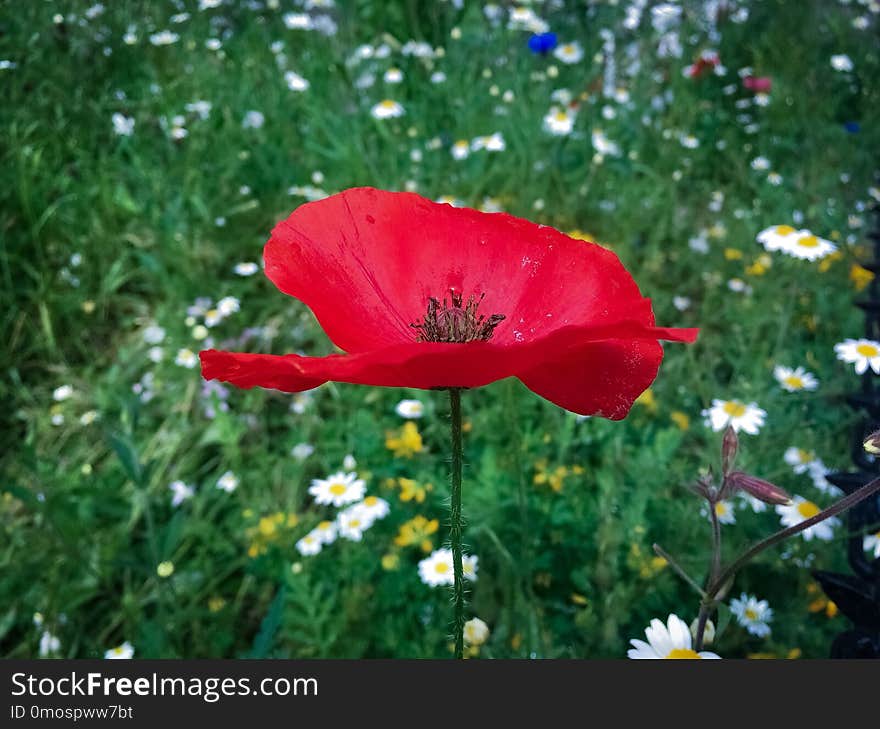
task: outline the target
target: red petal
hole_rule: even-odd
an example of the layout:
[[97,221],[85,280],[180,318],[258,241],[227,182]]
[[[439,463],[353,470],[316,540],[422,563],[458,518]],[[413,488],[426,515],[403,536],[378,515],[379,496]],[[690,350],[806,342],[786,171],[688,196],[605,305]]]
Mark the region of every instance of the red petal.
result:
[[479,313],[506,315],[506,319],[495,331],[492,343],[505,344],[533,341],[563,327],[604,324],[631,318],[653,324],[650,306],[615,254],[594,244],[570,238],[556,230],[505,214],[491,214],[432,202],[415,194],[356,188],[300,207],[286,220],[277,225],[265,249],[266,275],[283,291],[302,300],[311,308],[331,340],[346,352],[363,352],[416,339],[410,324],[422,320],[430,296],[441,298],[452,288],[467,296],[486,294]]
[[633,401],[653,380],[662,357],[658,337],[693,342],[697,330],[657,328],[630,321],[619,324],[591,327],[566,327],[538,340],[506,346],[490,342],[455,344],[409,342],[363,353],[316,358],[293,355],[280,356],[222,352],[211,350],[200,353],[204,378],[218,379],[246,388],[257,386],[293,392],[311,389],[327,381],[427,389],[454,387],[477,387],[511,376],[518,376],[533,390],[561,406],[582,414],[600,414],[613,418],[623,417]]

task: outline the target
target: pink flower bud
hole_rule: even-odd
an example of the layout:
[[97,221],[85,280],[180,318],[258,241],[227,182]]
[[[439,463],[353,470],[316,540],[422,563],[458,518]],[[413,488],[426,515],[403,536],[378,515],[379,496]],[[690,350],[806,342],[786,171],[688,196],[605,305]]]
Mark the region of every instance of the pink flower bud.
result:
[[725,477],[729,473],[734,463],[738,447],[738,438],[735,430],[732,426],[728,425],[723,436],[722,447],[722,473]]
[[863,447],[865,451],[873,455],[877,455],[880,454],[880,430],[871,433],[863,443]]
[[747,89],[756,93],[769,93],[772,86],[772,81],[770,77],[757,77],[749,76],[743,79],[743,86]]
[[791,498],[785,490],[769,482],[738,471],[734,471],[728,475],[728,482],[733,489],[740,489],[763,502],[775,505],[786,505],[791,503]]

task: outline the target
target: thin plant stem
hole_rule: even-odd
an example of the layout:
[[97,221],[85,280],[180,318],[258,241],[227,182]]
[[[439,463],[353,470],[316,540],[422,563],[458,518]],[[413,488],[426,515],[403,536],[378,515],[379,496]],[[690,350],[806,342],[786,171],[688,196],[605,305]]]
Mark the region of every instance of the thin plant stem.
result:
[[703,598],[706,596],[705,590],[693,579],[675,559],[658,544],[654,543],[652,547],[655,553],[666,561],[673,570]]
[[451,490],[450,513],[450,539],[453,558],[454,581],[453,590],[454,612],[454,641],[455,658],[462,659],[464,654],[464,579],[462,545],[462,523],[461,500],[463,458],[462,439],[461,390],[452,387],[449,391],[450,401],[451,438]]
[[870,497],[880,492],[880,478],[876,478],[852,493],[844,497],[831,506],[798,524],[779,531],[755,544],[740,555],[729,565],[707,583],[706,595],[702,601],[695,638],[695,650],[701,650],[708,615],[722,590],[732,581],[738,571],[760,553],[786,539],[802,532],[814,525],[841,513]]
[[857,490],[841,499],[833,505],[800,523],[777,532],[754,545],[739,556],[725,569],[721,573],[707,591],[710,597],[714,598],[721,590],[734,576],[738,570],[761,552],[788,538],[797,534],[820,522],[837,515],[880,491],[880,478],[876,478]]

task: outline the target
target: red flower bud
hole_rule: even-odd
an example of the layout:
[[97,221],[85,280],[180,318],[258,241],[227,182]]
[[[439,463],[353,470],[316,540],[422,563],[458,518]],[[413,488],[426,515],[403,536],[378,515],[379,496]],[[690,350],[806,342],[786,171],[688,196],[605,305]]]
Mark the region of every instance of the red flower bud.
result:
[[775,505],[786,505],[791,503],[791,498],[785,490],[769,482],[738,471],[734,471],[728,475],[728,482],[733,489],[740,489],[763,502]]
[[738,438],[735,430],[732,426],[728,425],[723,436],[722,447],[722,474],[726,477],[729,473],[734,463],[738,447]]

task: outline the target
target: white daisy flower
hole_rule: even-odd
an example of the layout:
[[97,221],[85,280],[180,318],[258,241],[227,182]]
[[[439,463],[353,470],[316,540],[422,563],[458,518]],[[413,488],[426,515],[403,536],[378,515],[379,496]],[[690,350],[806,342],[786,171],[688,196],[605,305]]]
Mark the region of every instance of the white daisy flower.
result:
[[727,400],[713,399],[711,408],[705,409],[702,412],[708,426],[717,432],[723,431],[729,424],[737,432],[741,430],[751,435],[757,435],[760,428],[765,424],[766,412],[754,403],[745,404],[736,400]]
[[606,156],[618,156],[621,152],[618,144],[608,139],[602,130],[597,128],[592,130],[591,137],[591,141],[594,148],[599,155]]
[[169,45],[175,43],[179,38],[178,34],[168,30],[163,30],[149,36],[150,43],[155,46],[160,46]]
[[175,363],[180,366],[190,369],[195,368],[199,362],[198,356],[188,348],[179,349],[175,358]]
[[496,132],[490,135],[478,137],[471,141],[471,147],[472,151],[485,150],[491,152],[500,152],[506,150],[506,145],[503,136],[500,132]]
[[795,474],[802,474],[807,472],[818,460],[814,452],[792,446],[786,449],[783,457],[786,463],[791,467]]
[[463,555],[463,574],[466,579],[475,580],[478,566],[478,557],[476,556]]
[[335,522],[325,520],[320,522],[312,531],[311,533],[315,536],[325,545],[332,544],[336,539],[338,535],[338,528]]
[[673,614],[669,614],[666,625],[658,619],[653,619],[649,627],[645,631],[647,642],[634,638],[630,642],[633,647],[628,650],[627,657],[631,659],[720,659],[718,655],[712,652],[706,651],[697,652],[692,649],[692,639],[688,624]]
[[848,363],[854,364],[856,374],[864,374],[869,368],[876,374],[880,374],[880,342],[867,339],[845,339],[844,342],[836,344],[834,349],[838,359]]
[[112,115],[111,120],[114,133],[120,136],[131,136],[133,133],[135,125],[135,119],[132,117],[128,117],[123,114],[117,112]]
[[361,541],[364,532],[371,527],[373,523],[363,511],[358,508],[349,508],[339,513],[337,517],[337,524],[340,536],[353,541]]
[[382,120],[392,118],[396,118],[404,115],[405,111],[402,105],[395,101],[389,99],[385,99],[372,107],[371,113],[374,118]]
[[716,516],[719,522],[726,525],[735,524],[736,520],[735,509],[734,505],[731,501],[725,500],[719,500],[714,507]]
[[300,13],[288,12],[283,15],[282,18],[284,24],[288,29],[309,30],[313,27],[311,16],[305,13]]
[[759,637],[766,637],[771,631],[768,623],[772,620],[773,612],[766,600],[760,600],[743,592],[740,597],[732,600],[730,606],[732,613],[736,616],[738,623],[750,633]]
[[160,326],[153,324],[144,329],[143,336],[144,341],[149,344],[159,344],[164,340],[166,333],[164,329]]
[[175,480],[169,484],[169,489],[172,493],[172,499],[171,503],[173,507],[177,507],[184,501],[193,497],[194,493],[194,488],[191,486],[180,480]]
[[308,90],[310,86],[310,82],[300,75],[293,71],[287,71],[284,75],[285,82],[291,91],[300,92]]
[[[776,512],[780,516],[781,524],[785,527],[794,526],[818,514],[821,510],[818,505],[795,494],[790,505],[782,505],[776,506]],[[814,537],[821,540],[827,541],[833,538],[833,527],[840,523],[836,517],[832,517],[805,529],[800,535],[809,542]]]
[[823,258],[837,250],[837,247],[829,241],[818,237],[805,229],[798,231],[796,235],[787,237],[782,251],[794,257],[805,260],[813,261]]
[[474,617],[466,622],[464,626],[464,640],[467,645],[472,646],[479,646],[485,643],[491,633],[488,626],[481,618]]
[[58,652],[62,646],[59,638],[48,631],[44,631],[41,636],[39,644],[39,655],[42,659]]
[[679,296],[674,296],[673,299],[673,306],[679,311],[684,311],[691,307],[691,300],[689,297]]
[[757,236],[757,241],[763,245],[768,252],[783,250],[792,236],[796,236],[798,232],[794,227],[787,225],[775,225],[761,231]]
[[458,140],[451,146],[450,151],[453,158],[457,160],[461,160],[465,159],[469,156],[471,151],[469,142],[466,140]]
[[237,488],[239,484],[239,479],[231,471],[227,471],[219,478],[216,484],[216,488],[217,488],[228,493],[234,492]]
[[384,81],[389,84],[397,84],[402,82],[404,77],[403,73],[400,69],[396,68],[390,68],[384,73],[383,77]]
[[365,491],[365,482],[357,478],[357,474],[353,472],[338,472],[323,479],[313,479],[308,491],[315,499],[316,503],[340,507],[363,499]]
[[558,136],[567,136],[573,131],[575,115],[561,108],[553,106],[543,118],[543,129],[553,135]]
[[309,556],[317,554],[322,550],[323,544],[321,540],[314,532],[310,532],[296,542],[295,547],[303,556]]
[[68,384],[57,387],[53,392],[53,399],[58,402],[60,402],[68,399],[73,395],[74,391],[72,386]]
[[105,652],[104,657],[106,659],[129,659],[133,658],[135,650],[131,643],[129,641],[125,641],[124,643],[116,647],[110,649]]
[[240,310],[240,302],[236,297],[228,296],[218,301],[216,308],[221,317],[225,318]]
[[421,418],[424,413],[424,405],[421,401],[413,399],[403,399],[395,407],[395,411],[398,416],[408,419],[416,419]]
[[250,110],[246,112],[242,122],[242,127],[246,129],[259,129],[265,124],[265,117],[262,112],[255,110]]
[[853,70],[854,66],[853,62],[847,54],[836,54],[831,56],[830,62],[833,69],[842,72],[849,72]]
[[559,45],[554,51],[553,55],[560,61],[567,64],[574,64],[580,62],[584,56],[584,50],[578,42],[572,42]]
[[253,262],[241,262],[236,264],[233,270],[237,275],[245,277],[255,274],[259,269],[258,263]]
[[291,456],[299,461],[303,461],[314,453],[315,448],[311,444],[305,443],[297,443],[291,450]]
[[880,558],[880,532],[877,533],[866,535],[863,540],[863,547],[865,551],[873,552],[873,558]]
[[379,519],[385,518],[390,513],[390,507],[387,501],[379,497],[370,495],[366,497],[360,502],[349,508],[356,509],[371,523]]
[[[454,573],[453,558],[451,550],[446,548],[442,548],[435,551],[428,557],[420,561],[418,567],[421,580],[426,584],[433,587],[441,585],[452,585],[454,581]],[[463,555],[463,570],[465,578],[473,580],[476,578],[476,568],[477,558]]]
[[815,390],[818,386],[818,381],[815,376],[807,371],[802,367],[798,367],[794,369],[784,366],[778,365],[774,367],[773,373],[774,377],[783,389],[789,392],[794,392],[802,390]]

